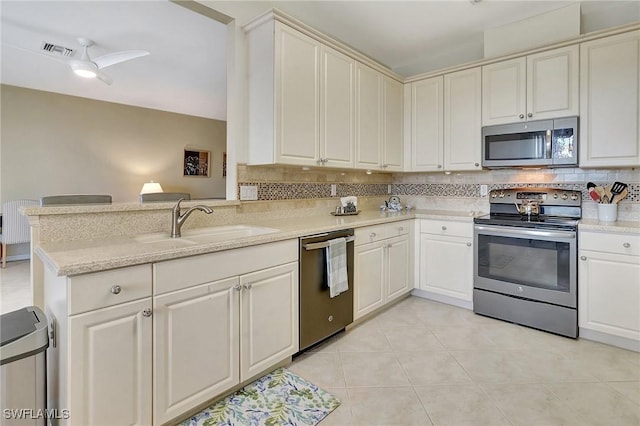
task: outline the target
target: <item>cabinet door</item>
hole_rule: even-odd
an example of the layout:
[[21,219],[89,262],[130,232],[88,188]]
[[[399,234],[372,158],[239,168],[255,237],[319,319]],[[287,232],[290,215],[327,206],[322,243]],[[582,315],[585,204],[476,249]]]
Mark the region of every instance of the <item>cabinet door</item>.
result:
[[72,316],[69,320],[69,408],[72,416],[68,424],[81,425],[151,425],[152,407],[152,318],[142,315],[146,308],[151,312],[151,297],[141,300],[127,303]]
[[444,169],[450,171],[481,170],[481,134],[482,130],[481,109],[481,67],[444,75]]
[[527,56],[527,118],[533,120],[545,119],[575,115],[579,115],[579,45],[568,47]]
[[443,127],[443,77],[439,76],[417,82],[411,83],[411,153],[412,162],[411,171],[441,171],[443,167],[443,154],[442,150],[444,138]]
[[381,166],[382,125],[381,121],[382,111],[382,77],[380,73],[360,63],[356,63],[356,168],[377,169]]
[[403,84],[388,77],[383,77],[383,84],[383,153],[382,166],[385,171],[402,171],[404,154],[403,143]]
[[482,125],[489,125],[518,122],[526,120],[526,58],[523,57],[487,65],[482,67]]
[[420,289],[466,301],[472,301],[473,277],[473,251],[471,239],[456,237],[446,237],[429,234],[420,234],[420,266],[419,270],[420,284]]
[[[162,424],[222,393],[239,383],[239,292],[238,278],[237,277],[169,293],[156,297],[154,301],[154,424]],[[237,284],[238,290],[233,289]]]
[[275,49],[276,79],[276,161],[287,164],[315,165],[318,157],[319,141],[319,75],[320,43],[307,36],[276,22],[276,45]]
[[411,287],[410,276],[410,268],[409,258],[410,254],[409,245],[409,238],[406,234],[405,236],[397,237],[385,241],[387,253],[386,270],[386,275],[387,279],[386,286],[386,303],[404,294],[409,291]]
[[354,319],[357,319],[370,312],[382,306],[385,302],[385,255],[385,246],[384,242],[379,242],[354,247]]
[[240,377],[242,382],[250,378],[298,351],[298,262],[294,262],[241,276],[240,278],[241,290],[241,341],[240,345],[241,361]]
[[578,305],[579,327],[631,339],[636,341],[640,340],[640,283],[638,279],[640,275],[640,259],[636,256],[615,255],[606,253],[594,252],[583,250],[580,254],[578,275],[579,283],[579,301]]
[[321,47],[321,80],[320,107],[320,153],[319,160],[322,165],[336,167],[353,167],[354,140],[355,86],[355,61],[343,54],[326,46]]
[[640,142],[638,126],[640,122],[639,90],[640,30],[581,44],[580,63],[580,167],[599,167],[636,166],[640,165]]

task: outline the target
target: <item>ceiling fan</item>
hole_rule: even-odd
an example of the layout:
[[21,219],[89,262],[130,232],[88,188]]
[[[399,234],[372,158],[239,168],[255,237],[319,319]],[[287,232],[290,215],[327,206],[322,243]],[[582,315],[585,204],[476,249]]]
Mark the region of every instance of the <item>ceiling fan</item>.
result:
[[88,52],[88,48],[95,44],[93,41],[86,38],[80,37],[76,39],[83,49],[80,59],[71,59],[66,61],[75,74],[87,78],[97,78],[110,86],[112,79],[101,71],[102,69],[116,64],[144,56],[149,55],[149,52],[142,50],[133,50],[121,51],[107,54],[91,59]]
[[[82,37],[76,39],[83,49],[82,53],[79,59],[63,59],[51,55],[14,46],[21,50],[25,50],[31,53],[36,53],[51,59],[67,64],[76,75],[86,78],[96,78],[108,85],[112,84],[113,80],[101,70],[105,68],[114,65],[151,54],[147,51],[141,50],[131,50],[115,52],[92,58],[89,55],[88,49],[95,44],[92,40]],[[70,51],[72,49],[65,48],[61,48]]]

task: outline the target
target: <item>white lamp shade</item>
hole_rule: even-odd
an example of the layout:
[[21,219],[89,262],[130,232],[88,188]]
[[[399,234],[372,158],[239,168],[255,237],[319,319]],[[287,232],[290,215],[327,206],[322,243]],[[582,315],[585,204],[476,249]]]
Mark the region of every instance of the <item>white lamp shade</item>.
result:
[[150,182],[145,182],[140,192],[140,194],[154,193],[160,193],[164,192],[160,184],[152,181]]

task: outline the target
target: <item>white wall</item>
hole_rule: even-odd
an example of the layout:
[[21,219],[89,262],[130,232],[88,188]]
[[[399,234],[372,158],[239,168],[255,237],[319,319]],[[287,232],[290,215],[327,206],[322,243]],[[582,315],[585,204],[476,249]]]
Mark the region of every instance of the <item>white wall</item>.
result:
[[[45,195],[80,193],[104,193],[112,195],[114,202],[135,202],[143,182],[151,180],[160,182],[164,190],[190,192],[193,198],[225,198],[225,180],[222,176],[222,154],[226,149],[226,122],[171,113],[3,85],[1,89],[1,188],[1,200],[30,198],[35,199]],[[211,177],[184,177],[182,171],[183,153],[185,148],[197,148],[211,151]]]

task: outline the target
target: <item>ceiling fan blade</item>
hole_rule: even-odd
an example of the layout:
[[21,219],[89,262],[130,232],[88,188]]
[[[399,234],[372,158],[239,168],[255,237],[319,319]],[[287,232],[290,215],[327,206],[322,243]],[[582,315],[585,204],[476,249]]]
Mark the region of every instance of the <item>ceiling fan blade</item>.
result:
[[99,71],[96,75],[96,78],[108,85],[111,85],[113,82],[113,80],[107,75]]
[[116,52],[100,56],[92,60],[98,67],[100,69],[116,64],[130,60],[140,57],[145,56],[150,54],[149,52],[142,50],[130,50],[124,51]]

